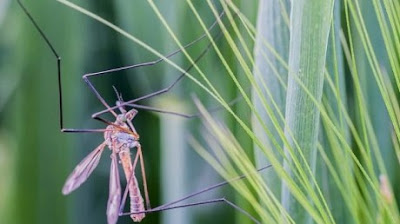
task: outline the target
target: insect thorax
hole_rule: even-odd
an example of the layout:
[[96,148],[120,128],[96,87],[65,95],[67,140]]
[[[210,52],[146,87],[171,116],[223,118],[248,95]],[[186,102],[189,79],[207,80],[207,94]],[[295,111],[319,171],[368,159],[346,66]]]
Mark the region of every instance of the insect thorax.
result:
[[116,132],[112,137],[117,144],[119,145],[123,145],[129,148],[133,148],[137,146],[138,144],[138,142],[133,135],[123,132]]

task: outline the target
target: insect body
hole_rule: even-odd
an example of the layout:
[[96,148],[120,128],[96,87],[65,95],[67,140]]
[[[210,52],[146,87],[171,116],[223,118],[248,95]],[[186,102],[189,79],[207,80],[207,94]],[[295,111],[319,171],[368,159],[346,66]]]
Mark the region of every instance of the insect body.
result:
[[[97,148],[82,160],[76,167],[72,173],[68,178],[62,190],[63,194],[68,194],[79,187],[90,175],[98,164],[102,153],[106,145],[112,151],[111,158],[110,177],[109,196],[107,208],[107,214],[108,224],[112,224],[116,223],[122,210],[123,202],[121,207],[121,188],[118,169],[118,156],[123,168],[127,182],[130,199],[130,209],[132,221],[139,222],[145,217],[145,213],[139,213],[145,210],[144,201],[139,188],[137,178],[136,180],[134,169],[136,166],[138,159],[141,159],[141,147],[139,141],[139,135],[135,132],[131,121],[138,111],[134,110],[126,111],[121,109],[122,114],[118,115],[115,122],[108,125],[104,132],[104,142],[100,144]],[[136,157],[133,163],[132,163],[130,150],[135,148],[137,149]],[[124,197],[122,201],[126,201]]]
[[[176,78],[175,81],[166,87],[140,97],[123,102],[122,98],[117,92],[118,100],[115,107],[110,107],[89,79],[91,77],[100,76],[120,71],[142,67],[155,65],[177,54],[183,50],[179,49],[161,58],[151,61],[102,71],[83,75],[83,79],[99,101],[104,105],[106,109],[92,115],[92,117],[109,125],[104,129],[85,129],[65,128],[63,121],[63,112],[61,74],[61,58],[51,43],[29,12],[23,5],[20,0],[16,0],[24,12],[35,27],[53,54],[57,62],[57,70],[59,97],[59,114],[60,130],[65,133],[96,133],[100,132],[104,133],[104,141],[80,162],[75,168],[68,178],[62,190],[63,195],[69,194],[83,184],[97,166],[101,156],[106,146],[110,149],[111,153],[109,196],[107,207],[107,216],[108,224],[116,224],[119,216],[130,216],[134,222],[139,222],[145,217],[145,213],[157,212],[166,210],[186,207],[201,206],[209,204],[222,203],[229,206],[248,217],[256,223],[262,223],[250,214],[224,197],[188,203],[184,203],[184,201],[220,187],[227,185],[231,182],[240,180],[246,178],[245,174],[227,181],[222,182],[202,189],[176,200],[167,203],[151,209],[148,194],[144,164],[139,137],[131,121],[138,112],[134,109],[126,111],[123,106],[128,106],[134,108],[176,115],[187,118],[197,117],[198,115],[188,115],[143,105],[136,104],[141,100],[148,99],[166,93],[172,89],[194,66],[213,46],[214,41],[210,42],[197,57],[193,60],[193,64],[189,65],[187,69]],[[135,167],[140,160],[145,200],[142,197],[135,174]],[[118,167],[119,161],[123,168],[127,182],[127,185],[122,195]],[[115,118],[114,122],[107,121],[99,117],[99,116],[105,113],[111,113]],[[206,33],[183,47],[185,49],[208,37]],[[130,200],[130,212],[123,212],[125,201],[129,194]],[[216,40],[224,36],[221,30],[212,38]],[[133,162],[130,155],[130,150],[137,150]],[[206,30],[210,31],[220,23],[216,21]],[[266,169],[271,166],[269,165],[258,170],[258,172]],[[118,109],[122,112],[118,115],[113,109]],[[225,13],[223,11],[218,18],[222,18]],[[144,201],[146,202],[146,208],[145,210]]]
[[[145,217],[145,213],[137,213],[145,210],[144,201],[139,188],[137,180],[134,174],[134,167],[136,166],[137,160],[135,160],[134,165],[132,165],[130,149],[135,148],[142,149],[138,140],[138,135],[133,133],[127,133],[122,130],[128,130],[130,129],[125,121],[127,116],[122,114],[117,117],[115,124],[119,126],[109,125],[107,128],[107,130],[104,135],[107,142],[109,148],[119,156],[125,175],[127,181],[130,198],[130,206],[131,215],[132,221],[139,222]],[[132,113],[136,113],[136,110],[132,110],[127,113],[130,117]],[[119,182],[116,178],[114,181]],[[110,177],[110,182],[113,181]],[[128,120],[130,121],[133,117]]]

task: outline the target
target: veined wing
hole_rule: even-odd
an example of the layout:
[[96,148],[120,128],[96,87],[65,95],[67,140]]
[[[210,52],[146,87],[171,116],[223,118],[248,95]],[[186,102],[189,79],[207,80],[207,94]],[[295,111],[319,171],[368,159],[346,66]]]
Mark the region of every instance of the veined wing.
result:
[[104,142],[101,144],[81,161],[75,168],[68,178],[62,190],[62,194],[66,195],[70,193],[74,190],[78,188],[83,182],[85,182],[90,175],[97,166],[99,162],[102,153],[106,145],[106,143]]
[[112,162],[111,160],[110,174],[109,191],[109,195],[107,207],[107,216],[108,224],[116,224],[119,216],[119,210],[121,198],[121,189],[119,176],[117,156],[115,152],[113,152],[111,156]]

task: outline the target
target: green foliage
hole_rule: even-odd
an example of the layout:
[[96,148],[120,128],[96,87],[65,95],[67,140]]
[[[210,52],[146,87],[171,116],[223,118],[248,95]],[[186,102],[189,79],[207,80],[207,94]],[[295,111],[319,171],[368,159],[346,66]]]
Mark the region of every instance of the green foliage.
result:
[[[91,113],[102,109],[88,90],[84,90],[79,77],[87,71],[95,71],[162,58],[162,65],[97,78],[95,82],[108,102],[116,101],[110,85],[116,85],[127,100],[167,86],[180,74],[185,72],[186,80],[169,94],[151,101],[149,105],[179,112],[201,111],[202,123],[194,121],[187,124],[182,120],[141,112],[135,123],[141,135],[153,206],[163,203],[166,195],[179,197],[218,181],[214,174],[196,181],[191,177],[214,173],[203,161],[191,153],[187,144],[188,132],[192,146],[223,178],[229,180],[241,174],[247,174],[246,180],[230,182],[238,196],[235,202],[263,223],[399,223],[398,198],[400,143],[400,111],[398,99],[400,87],[400,4],[394,0],[270,1],[193,1],[189,0],[170,3],[150,0],[131,3],[120,1],[79,6],[67,0],[58,0],[60,4],[49,2],[27,5],[63,58],[65,109],[67,127],[98,127],[88,119]],[[95,175],[70,200],[62,197],[59,190],[69,170],[102,139],[100,135],[88,144],[86,134],[81,142],[75,137],[62,137],[57,131],[57,94],[55,61],[45,44],[16,5],[12,4],[10,13],[3,22],[0,46],[15,59],[8,61],[0,51],[1,88],[0,105],[0,156],[5,156],[10,167],[9,185],[0,184],[0,196],[12,192],[0,205],[7,219],[20,223],[104,223],[109,160],[105,159]],[[163,217],[164,222],[224,222],[251,223],[250,219],[238,212],[232,217],[233,210],[214,205],[212,215],[201,209],[182,210],[182,219],[174,219],[174,215]],[[206,40],[189,48],[182,47],[204,33]],[[149,215],[143,222],[157,223],[161,220],[157,215]],[[164,56],[178,47],[183,53],[170,58]],[[198,62],[195,58],[211,43],[206,56]],[[226,113],[212,112],[207,109],[218,104]],[[218,29],[209,31],[208,27],[215,19]],[[256,169],[269,164],[273,166],[259,173]],[[234,105],[228,103],[237,96],[242,98]],[[230,195],[228,191],[217,191],[216,195]],[[121,223],[129,222],[128,218],[120,218]],[[221,30],[220,39],[214,36]],[[225,16],[218,16],[223,9]],[[84,211],[91,211],[88,218]],[[5,46],[12,46],[12,52]],[[255,14],[258,5],[257,21]]]

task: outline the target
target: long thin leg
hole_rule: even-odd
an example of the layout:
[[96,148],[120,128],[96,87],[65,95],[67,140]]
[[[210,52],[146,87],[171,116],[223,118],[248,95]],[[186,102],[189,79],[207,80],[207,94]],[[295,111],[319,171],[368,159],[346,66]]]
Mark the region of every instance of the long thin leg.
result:
[[[194,61],[194,64],[192,64],[186,69],[184,73],[180,74],[176,80],[168,86],[162,89],[149,94],[147,94],[138,98],[124,102],[118,106],[114,106],[93,114],[92,117],[94,118],[106,113],[110,110],[114,110],[120,106],[124,106],[143,100],[152,98],[152,97],[160,95],[169,92],[176,84],[182,80],[189,71],[193,68],[195,63],[199,62],[203,57],[212,47],[212,43],[209,43],[207,46]],[[221,30],[219,33],[214,36],[214,39],[217,40],[223,36]],[[151,61],[149,65],[153,65]],[[158,63],[160,59],[159,58],[157,63]],[[211,28],[215,25],[213,24]],[[91,82],[87,79],[89,83]],[[221,13],[222,17],[223,13]],[[182,50],[177,50],[180,51]]]
[[[146,62],[145,62],[137,64],[120,67],[92,73],[85,74],[83,77],[90,78],[88,77],[104,75],[116,72],[132,69],[139,68],[139,67],[152,66],[164,61],[163,57],[158,59],[152,61]],[[186,49],[190,47],[208,36],[205,33],[200,36],[191,42],[182,47]],[[179,49],[165,56],[165,58],[169,58],[174,56],[182,51],[182,49]],[[214,21],[214,23],[207,29],[209,33],[218,23],[218,21]],[[220,19],[225,13],[223,12],[219,15]]]
[[[227,181],[224,181],[206,188],[202,190],[195,192],[184,197],[175,201],[159,206],[154,209],[156,209],[168,207],[178,203],[194,197],[204,193],[212,190],[226,185],[234,181],[238,181],[239,180],[244,179],[248,176],[246,175],[242,175],[231,179]],[[259,172],[260,172],[267,169],[268,168],[269,168],[273,165],[268,165],[266,166],[261,168],[256,171]]]
[[[131,65],[115,68],[110,69],[98,72],[84,74],[82,77],[85,82],[89,87],[95,94],[104,105],[105,102],[104,100],[101,96],[98,91],[92,83],[89,78],[91,77],[104,75],[109,74],[116,72],[148,66],[153,66],[165,60],[163,58],[159,58],[153,61],[147,62]],[[205,33],[188,44],[182,47],[184,48],[188,48],[192,46],[203,39],[207,37],[207,33]],[[179,49],[165,56],[165,58],[169,58],[181,52],[182,50],[183,49]],[[207,30],[208,30],[209,33],[218,23],[217,19]],[[204,52],[204,54],[202,53],[199,59],[210,49],[212,45],[210,43]],[[175,82],[171,87],[171,88],[178,82],[183,78],[184,74],[182,74]],[[107,110],[105,111],[110,112],[119,107],[116,107],[110,108],[106,106]],[[226,13],[222,12],[221,12],[219,16],[219,18],[220,18]],[[98,115],[92,115],[92,117],[96,117],[100,115],[101,114],[96,114]],[[222,36],[222,32],[220,31],[218,35],[218,36]]]
[[[201,202],[193,203],[182,205],[175,205],[181,202],[194,197],[212,190],[226,185],[234,181],[238,181],[246,178],[250,175],[254,174],[250,174],[248,175],[242,175],[231,179],[226,181],[224,181],[201,190],[188,195],[182,198],[166,204],[157,207],[152,209],[148,209],[142,212],[148,213],[166,210],[177,208],[194,206],[197,205],[216,203],[220,202],[224,202],[228,204],[251,218],[251,219],[257,223],[259,223],[260,222],[250,215],[245,211],[236,205],[229,201],[224,198],[210,200]],[[271,167],[273,165],[267,165],[257,170],[257,173],[265,170]],[[119,215],[123,216],[133,214],[131,213],[122,213]]]
[[[31,14],[22,3],[20,0],[17,0],[17,2],[23,11],[27,16],[39,33],[41,37],[42,37],[46,44],[50,49],[56,59],[57,63],[57,75],[58,79],[59,101],[59,122],[61,132],[75,133],[90,132],[103,132],[103,129],[72,129],[64,128],[63,117],[63,103],[62,91],[61,58],[50,41],[44,33]],[[97,93],[96,96],[103,104],[109,110],[106,110],[110,112],[115,116],[117,116],[115,112],[113,111],[101,96],[101,95]]]
[[139,143],[138,149],[140,161],[141,168],[142,174],[143,188],[144,188],[146,204],[146,208],[149,209],[151,208],[149,195],[148,190],[147,183],[147,179],[145,169],[143,156],[140,144]]
[[[154,107],[144,105],[134,104],[127,104],[127,106],[129,106],[133,108],[141,109],[150,111],[163,113],[165,114],[169,114],[173,115],[178,116],[189,119],[195,118],[200,116],[200,114],[198,113],[192,114],[188,114],[172,111],[162,109]],[[206,109],[210,112],[216,112],[224,108],[220,106],[215,107]],[[237,97],[237,98],[228,103],[229,106],[233,105],[241,99],[241,97]]]
[[[134,103],[136,102],[147,99],[166,93],[172,89],[194,66],[193,64],[196,64],[213,46],[211,41],[207,46],[188,68],[170,85],[162,89],[138,98],[127,101],[120,106],[123,106]],[[139,66],[131,65],[133,66],[128,66],[115,69],[111,69],[103,72],[88,74],[88,76],[95,75],[105,74],[110,72],[123,70],[137,67]],[[110,109],[113,110],[119,107],[118,106],[114,106],[108,109],[92,114],[93,119],[94,118],[108,112]],[[141,66],[150,66],[163,61],[161,58],[151,62],[139,64]],[[223,36],[222,31],[219,31],[212,39],[217,40]],[[203,38],[207,34],[203,34],[203,35],[191,43],[182,48],[186,48]],[[208,29],[208,31],[211,31],[218,21],[215,21]],[[165,57],[167,58],[181,51],[180,49]],[[219,18],[223,18],[221,17],[226,13],[223,11],[219,16]],[[234,14],[234,17],[238,15]],[[227,26],[228,27],[231,25]]]
[[[63,118],[62,87],[61,58],[50,41],[36,22],[29,12],[24,6],[20,0],[17,0],[18,3],[40,34],[52,52],[55,57],[57,61],[57,75],[58,79],[59,99],[59,113],[60,131],[70,133],[95,132],[101,132],[103,129],[74,129],[64,128]],[[124,70],[147,66],[151,66],[163,61],[161,57],[159,59],[149,62],[142,63],[133,65],[116,68],[94,73],[91,73],[83,75],[83,78],[85,82],[98,99],[107,109],[97,113],[93,114],[92,117],[107,124],[112,123],[103,119],[99,118],[99,116],[107,112],[112,113],[117,118],[117,114],[113,110],[119,107],[117,106],[111,108],[97,90],[94,85],[90,82],[89,77],[94,76],[109,74],[113,72],[122,71]],[[129,103],[134,103],[141,100],[150,98],[167,92],[171,89],[183,78],[185,74],[181,74],[176,81],[166,88],[158,91],[127,102],[121,105],[119,106],[124,106]],[[188,44],[183,47],[187,48],[195,44],[205,38],[208,35],[204,34]],[[211,42],[207,47],[198,57],[195,61],[196,64],[205,54],[211,47]],[[179,49],[166,56],[168,58],[173,56],[182,51],[182,49]],[[210,32],[218,23],[216,20],[208,29]],[[218,39],[223,34],[219,32],[214,39]],[[192,65],[187,68],[186,73],[194,66]],[[223,12],[219,15],[220,19],[225,13]]]
[[174,209],[180,208],[191,207],[195,206],[212,204],[221,203],[225,203],[248,217],[253,221],[258,224],[262,223],[246,211],[237,205],[230,201],[224,198],[216,198],[218,199],[213,199],[192,203],[184,204],[182,205],[172,206],[160,208],[149,209],[142,212],[128,213],[124,213],[120,214],[120,216],[124,216],[133,214],[148,213],[156,212]]
[[131,176],[127,182],[126,188],[125,188],[123,197],[121,202],[120,209],[120,213],[122,213],[127,199],[128,191],[128,187],[131,181],[133,181],[133,178],[135,174],[134,172],[137,164],[138,160],[140,160],[142,175],[143,186],[145,194],[146,208],[149,209],[151,208],[150,202],[147,185],[147,180],[145,170],[144,161],[142,152],[140,144],[137,147],[137,151],[135,157],[132,167],[132,172]]
[[104,132],[107,130],[105,129],[61,129],[62,132],[69,133],[89,133]]

